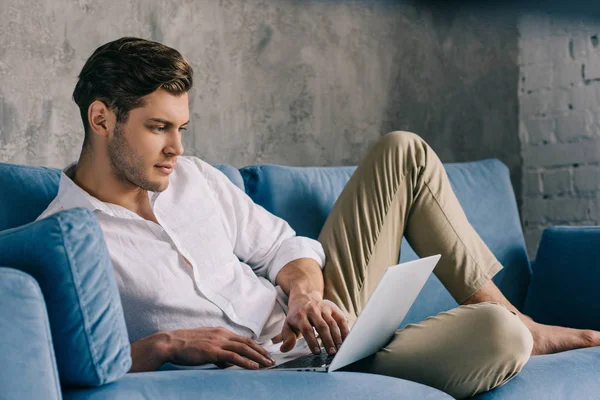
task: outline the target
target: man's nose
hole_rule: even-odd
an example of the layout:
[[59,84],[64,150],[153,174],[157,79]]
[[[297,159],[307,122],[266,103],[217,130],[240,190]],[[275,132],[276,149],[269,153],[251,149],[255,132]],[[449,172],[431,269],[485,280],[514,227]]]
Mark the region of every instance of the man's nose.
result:
[[169,144],[165,150],[166,153],[171,154],[177,156],[182,155],[184,151],[184,149],[180,135],[176,135],[176,138],[170,143]]

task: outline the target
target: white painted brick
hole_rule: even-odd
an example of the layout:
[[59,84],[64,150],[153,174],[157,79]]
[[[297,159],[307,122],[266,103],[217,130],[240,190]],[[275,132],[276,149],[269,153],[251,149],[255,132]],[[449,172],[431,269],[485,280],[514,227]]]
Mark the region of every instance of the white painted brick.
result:
[[550,170],[546,171],[542,174],[543,186],[543,193],[549,195],[565,194],[571,192],[571,172],[567,169],[562,169],[560,170]]
[[585,80],[594,79],[600,79],[600,53],[592,53],[588,58],[588,60],[583,63],[583,76]]
[[527,140],[529,144],[544,144],[552,142],[556,125],[554,120],[549,118],[527,118],[523,120],[522,128],[527,136]]
[[556,125],[556,137],[559,142],[566,142],[583,137],[589,137],[586,121],[585,114],[584,112],[573,112],[560,116],[562,117],[557,118]]
[[520,44],[521,48],[519,54],[519,65],[523,66],[528,65],[533,65],[552,61],[552,58],[548,51],[549,48],[544,39],[536,39],[532,40],[523,40]]
[[600,140],[596,139],[594,140],[587,140],[575,143],[559,143],[536,146],[528,145],[524,147],[524,154],[523,158],[525,167],[530,168],[561,166],[567,166],[571,164],[580,164],[600,161]]
[[589,36],[580,32],[570,36],[569,42],[570,52],[569,57],[571,57],[571,52],[574,60],[580,60],[585,58],[589,55],[590,47],[589,42],[590,44]]
[[549,222],[554,224],[558,224],[586,220],[590,213],[589,201],[587,199],[574,197],[560,197],[553,199],[548,199],[546,206],[546,215]]
[[526,92],[538,91],[542,89],[551,89],[553,86],[553,63],[548,63],[546,64],[537,64],[522,67],[525,80],[523,86]]
[[557,87],[566,87],[578,84],[583,82],[581,71],[582,63],[576,61],[568,60],[565,62],[561,62],[560,60],[556,60],[554,67],[554,82]]
[[549,114],[564,114],[572,110],[576,110],[581,111],[592,108],[595,108],[597,104],[597,92],[598,90],[595,84],[580,84],[579,86],[555,88],[554,87],[550,93],[552,100],[548,105],[545,112]]
[[569,88],[558,88],[553,91],[553,102],[549,112],[554,113],[563,113],[567,112],[573,108],[573,101],[571,92]]
[[600,137],[600,109],[594,107],[593,109],[589,109],[584,111],[586,122],[586,137],[593,139]]
[[524,191],[526,195],[531,196],[542,195],[542,182],[540,174],[536,171],[529,171],[524,173]]
[[597,107],[598,102],[598,88],[600,88],[600,85],[592,83],[593,84],[576,86],[568,89],[570,101],[571,106],[575,110],[584,110]]
[[526,225],[533,225],[543,223],[546,219],[548,201],[542,198],[527,198],[527,201],[525,201],[522,208],[523,220]]
[[526,116],[530,116],[541,115],[549,113],[553,105],[554,100],[553,97],[553,93],[549,91],[543,91],[529,94],[525,94],[519,97],[520,109],[521,115]]
[[590,201],[590,206],[589,225],[600,225],[600,192],[596,192],[596,194]]
[[600,190],[600,167],[596,166],[582,166],[573,169],[573,178],[574,188],[576,192],[581,192],[596,191]]

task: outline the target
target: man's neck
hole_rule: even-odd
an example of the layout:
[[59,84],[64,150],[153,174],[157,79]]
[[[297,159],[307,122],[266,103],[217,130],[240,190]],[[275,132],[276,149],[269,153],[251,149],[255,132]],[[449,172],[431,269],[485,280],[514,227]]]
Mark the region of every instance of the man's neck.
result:
[[65,172],[73,181],[77,185],[91,195],[101,201],[118,205],[128,209],[146,219],[156,219],[152,216],[149,218],[148,212],[151,208],[147,191],[118,179],[112,171],[112,167],[106,162],[101,162],[90,155],[85,156],[83,154],[76,165]]

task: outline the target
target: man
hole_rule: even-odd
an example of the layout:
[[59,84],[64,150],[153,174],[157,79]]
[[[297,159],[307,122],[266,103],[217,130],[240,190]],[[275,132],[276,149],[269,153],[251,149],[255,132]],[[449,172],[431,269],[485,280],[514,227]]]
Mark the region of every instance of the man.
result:
[[539,325],[515,309],[490,280],[502,267],[468,222],[450,186],[442,164],[433,150],[416,134],[395,131],[382,137],[366,154],[336,202],[317,240],[297,236],[287,223],[257,205],[219,171],[198,158],[183,156],[182,135],[189,121],[188,93],[192,86],[193,70],[179,52],[161,44],[127,36],[97,48],[80,73],[73,97],[79,107],[86,132],[79,161],[63,170],[58,195],[39,218],[73,206],[92,209],[101,224],[115,272],[131,342],[132,372],[156,370],[163,364],[237,366],[251,369],[272,365],[271,354],[264,348],[281,343],[279,351],[288,352],[303,340],[314,353],[320,353],[321,343],[330,355],[336,352],[385,269],[397,261],[403,234],[420,256],[442,253],[442,257],[434,272],[461,306],[400,330],[385,348],[347,369],[401,377],[434,386],[460,399],[502,385],[516,375],[531,356],[600,344],[600,332]]

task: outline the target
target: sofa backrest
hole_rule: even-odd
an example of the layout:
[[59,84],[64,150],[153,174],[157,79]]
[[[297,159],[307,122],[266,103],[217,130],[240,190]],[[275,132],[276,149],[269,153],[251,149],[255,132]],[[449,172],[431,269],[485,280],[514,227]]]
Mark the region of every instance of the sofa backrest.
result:
[[[33,221],[44,211],[57,194],[61,170],[56,168],[40,167],[0,163],[0,231],[23,225]],[[237,186],[244,190],[243,181],[239,172],[235,167],[225,164],[215,164],[214,166],[223,172]]]
[[[531,272],[513,189],[511,185],[508,167],[498,160],[490,159],[474,162],[444,164],[453,189],[470,222],[504,267],[493,279],[510,301],[521,310],[523,304]],[[272,213],[288,221],[297,234],[316,239],[333,205],[356,167],[293,167],[265,164],[245,167],[240,170],[249,196]],[[456,302],[433,274],[405,319],[402,325],[420,321],[427,317],[457,306]],[[416,255],[404,239],[399,260],[403,262],[416,259]]]
[[0,231],[23,225],[33,221],[44,211],[57,194],[60,175],[60,170],[55,168],[39,167],[0,163]]

